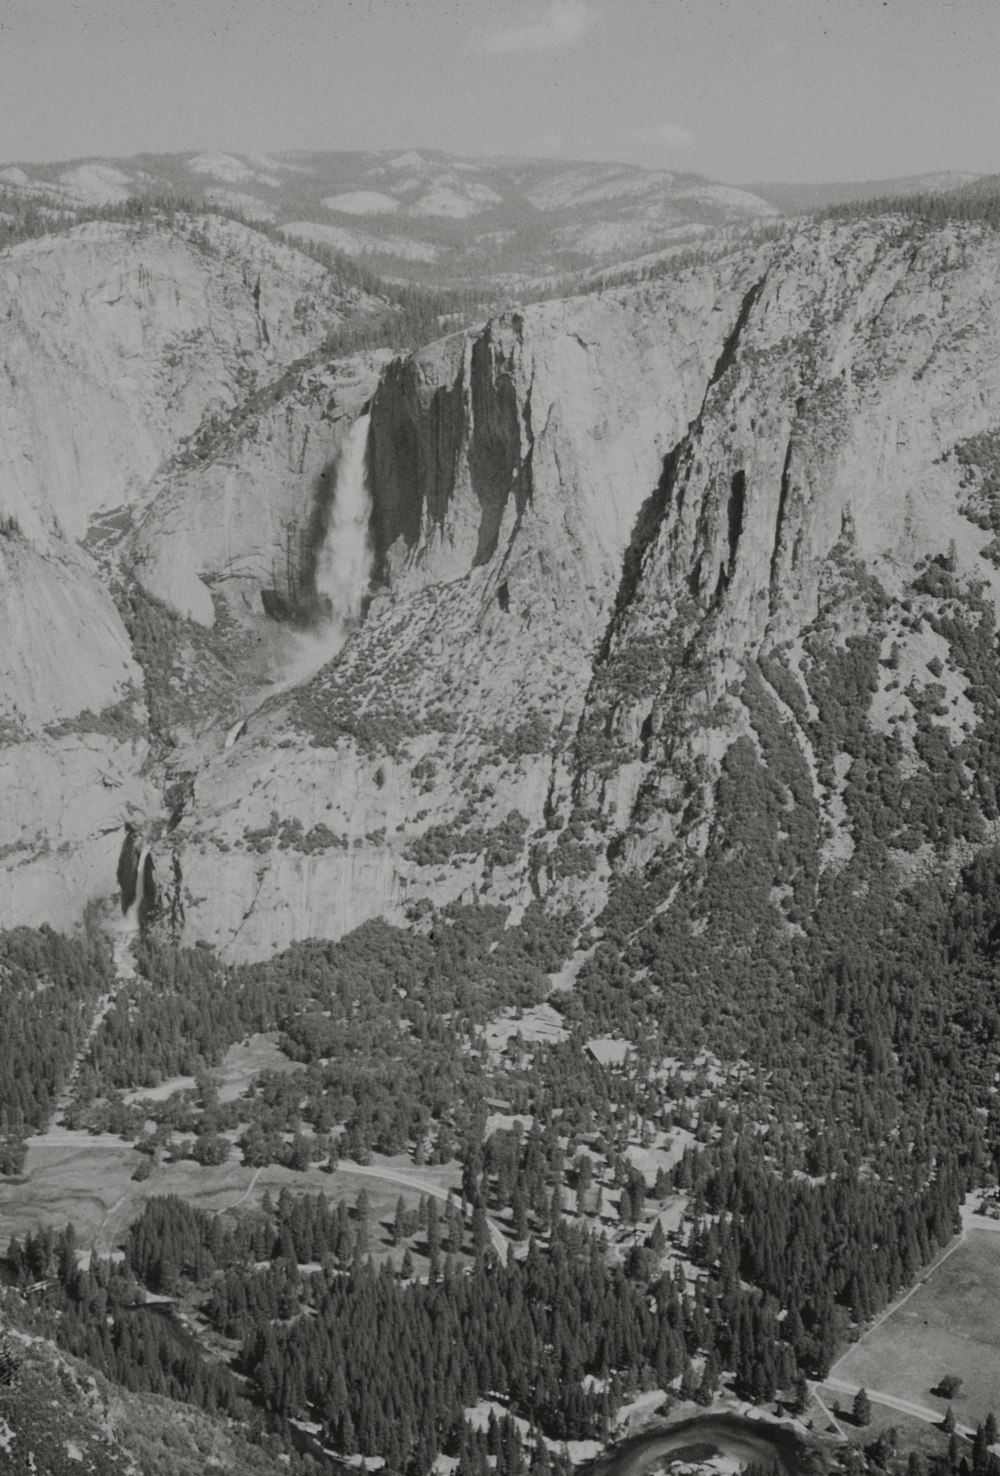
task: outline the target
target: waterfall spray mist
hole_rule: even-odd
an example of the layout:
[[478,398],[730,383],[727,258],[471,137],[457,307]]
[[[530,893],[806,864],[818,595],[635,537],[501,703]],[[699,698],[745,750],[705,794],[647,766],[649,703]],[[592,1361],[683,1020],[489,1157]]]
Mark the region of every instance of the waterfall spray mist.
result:
[[[371,500],[368,478],[368,439],[370,416],[365,412],[352,424],[342,442],[330,476],[332,494],[322,485],[307,528],[300,591],[291,590],[294,621],[285,628],[280,659],[282,678],[258,693],[259,700],[266,700],[308,678],[339,653],[353,627],[360,618],[370,583],[373,554],[369,544]],[[226,741],[227,748],[237,739],[241,724],[234,724]]]
[[329,522],[317,558],[315,574],[316,594],[324,607],[329,609],[332,626],[331,635],[341,645],[350,627],[360,616],[370,577],[371,552],[369,542],[370,495],[368,484],[368,435],[370,416],[364,413],[352,426],[343,443],[337,463],[335,489]]
[[147,876],[147,871],[152,872],[150,846],[142,842],[132,827],[128,825],[118,867],[118,878],[121,891],[121,915],[113,933],[112,948],[115,976],[120,982],[135,977],[135,966],[131,951],[133,943],[139,936],[142,924],[142,911],[148,897],[147,884],[152,878]]
[[145,898],[146,864],[149,853],[149,846],[144,844],[139,853],[135,882],[135,894],[132,902],[125,912],[123,926],[125,931],[132,934],[138,933],[141,925],[141,911]]

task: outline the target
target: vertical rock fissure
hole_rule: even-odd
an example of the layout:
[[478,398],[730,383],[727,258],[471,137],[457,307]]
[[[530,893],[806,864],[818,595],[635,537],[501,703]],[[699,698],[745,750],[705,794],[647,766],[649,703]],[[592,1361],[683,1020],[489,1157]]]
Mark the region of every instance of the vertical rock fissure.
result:
[[751,286],[745,294],[732,329],[724,341],[721,351],[707,383],[705,395],[699,415],[696,419],[700,421],[710,391],[722,378],[734,361],[737,349],[751,312],[763,289],[767,273]]
[[769,572],[769,616],[774,617],[777,612],[779,600],[778,582],[786,511],[790,480],[790,469],[793,446],[793,439],[789,436],[780,482],[773,544]]
[[[684,435],[664,458],[662,474],[655,490],[642,505],[635,523],[632,538],[624,556],[621,576],[612,615],[599,649],[598,664],[607,659],[614,634],[624,613],[634,598],[646,552],[654,541],[675,500],[678,509],[682,506],[684,489],[680,473],[685,454],[689,454],[702,427],[708,400],[712,390],[734,361],[740,341],[753,309],[763,290],[767,277],[766,271],[744,294],[732,328],[726,336],[720,353],[708,378],[698,411],[688,425]],[[735,547],[731,533],[729,573],[731,573]],[[742,526],[742,505],[739,519]]]
[[[609,661],[614,640],[637,593],[645,560],[671,511],[681,512],[684,504],[685,484],[684,475],[692,459],[694,445],[702,429],[711,392],[734,362],[740,342],[754,307],[762,292],[768,275],[766,271],[744,293],[735,319],[707,380],[698,410],[681,437],[664,458],[659,483],[639,510],[631,539],[623,557],[621,574],[612,612],[593,664],[590,682],[577,725],[577,741],[583,731],[599,677],[599,669]],[[737,496],[735,486],[731,491],[730,536],[730,573],[742,527],[745,475]],[[712,612],[723,596],[728,580],[726,566],[720,566],[719,578],[708,612]],[[578,796],[582,780],[582,772],[578,763],[572,785],[573,796]]]
[[598,663],[605,661],[610,653],[612,639],[620,619],[633,601],[639,582],[644,559],[672,505],[682,456],[690,441],[691,426],[687,433],[664,457],[661,475],[656,487],[641,506],[633,528],[633,534],[624,555],[621,574],[612,614],[599,649]]
[[743,531],[746,496],[746,475],[744,470],[740,469],[732,476],[727,507],[728,558],[727,579],[731,579],[734,572],[740,537]]

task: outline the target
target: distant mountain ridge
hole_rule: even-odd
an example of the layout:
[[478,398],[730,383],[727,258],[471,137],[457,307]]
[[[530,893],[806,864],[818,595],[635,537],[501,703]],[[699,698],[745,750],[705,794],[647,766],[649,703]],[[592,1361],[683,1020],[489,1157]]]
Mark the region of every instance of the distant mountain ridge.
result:
[[133,198],[180,197],[199,207],[226,210],[273,227],[287,236],[366,260],[383,276],[438,285],[460,281],[505,282],[513,293],[536,283],[697,247],[721,234],[849,202],[976,187],[984,177],[965,172],[929,172],[894,179],[804,184],[774,182],[741,186],[722,184],[699,175],[616,162],[505,157],[465,158],[436,150],[406,149],[382,151],[328,151],[258,154],[212,150],[0,165],[0,220],[4,195],[48,213],[118,206]]
[[31,200],[43,211],[123,204],[129,197],[171,194],[272,224],[288,234],[371,260],[378,270],[432,279],[565,272],[623,260],[659,249],[696,244],[709,230],[772,218],[777,207],[755,194],[692,174],[647,170],[628,164],[520,159],[464,159],[435,151],[406,150],[380,153],[300,153],[261,156],[214,151],[117,159],[100,158],[35,165],[13,163],[0,168],[0,190]]
[[975,185],[980,181],[990,177],[962,171],[940,171],[920,173],[908,176],[849,181],[812,183],[770,182],[749,184],[745,188],[788,213],[816,210],[834,205],[919,194],[948,192]]

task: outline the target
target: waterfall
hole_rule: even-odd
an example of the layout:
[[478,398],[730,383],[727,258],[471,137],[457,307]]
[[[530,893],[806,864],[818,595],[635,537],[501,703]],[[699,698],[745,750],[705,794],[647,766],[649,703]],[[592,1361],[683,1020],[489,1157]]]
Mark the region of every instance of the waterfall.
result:
[[117,870],[120,893],[121,917],[113,932],[112,951],[116,978],[120,982],[135,977],[135,967],[131,952],[133,942],[140,933],[145,919],[143,914],[155,899],[156,888],[153,859],[149,845],[142,841],[136,829],[129,823],[126,828]]
[[146,883],[147,861],[149,857],[149,848],[148,844],[143,844],[139,854],[135,879],[135,892],[134,897],[124,914],[124,930],[128,933],[137,933],[140,929],[142,908],[146,892]]
[[[286,589],[266,589],[261,592],[265,612],[287,627],[279,652],[281,678],[256,693],[260,703],[307,679],[337,655],[361,616],[371,580],[373,553],[369,540],[371,505],[368,448],[370,415],[367,410],[354,421],[343,438],[330,471],[320,479],[307,527],[302,532],[300,570],[291,567]],[[241,735],[243,721],[231,727],[223,745],[230,748]]]
[[319,602],[329,611],[330,633],[340,647],[349,629],[359,619],[370,578],[371,553],[368,534],[370,511],[367,456],[370,415],[365,412],[352,426],[341,447],[336,466],[335,490],[329,520],[317,558],[315,572],[315,589]]

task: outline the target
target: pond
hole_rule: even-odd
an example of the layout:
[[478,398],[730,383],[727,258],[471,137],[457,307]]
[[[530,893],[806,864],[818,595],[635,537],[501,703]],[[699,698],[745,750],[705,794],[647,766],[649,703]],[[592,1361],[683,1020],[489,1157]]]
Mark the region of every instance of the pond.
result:
[[736,1461],[742,1466],[753,1464],[778,1471],[783,1476],[820,1476],[827,1465],[818,1448],[786,1426],[724,1413],[694,1417],[628,1438],[582,1469],[586,1476],[638,1476],[670,1461],[697,1464],[721,1456]]

